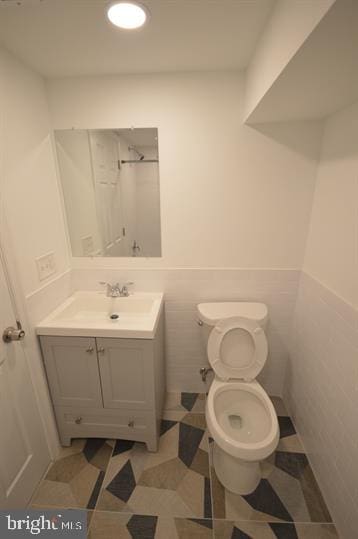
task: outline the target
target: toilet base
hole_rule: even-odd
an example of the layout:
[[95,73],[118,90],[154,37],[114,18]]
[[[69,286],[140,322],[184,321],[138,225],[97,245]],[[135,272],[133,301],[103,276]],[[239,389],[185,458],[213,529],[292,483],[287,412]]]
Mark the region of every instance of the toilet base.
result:
[[262,477],[260,463],[258,462],[254,462],[244,461],[234,457],[225,452],[214,442],[213,453],[213,461],[216,474],[219,480],[226,489],[236,494],[245,495],[252,493],[258,485]]

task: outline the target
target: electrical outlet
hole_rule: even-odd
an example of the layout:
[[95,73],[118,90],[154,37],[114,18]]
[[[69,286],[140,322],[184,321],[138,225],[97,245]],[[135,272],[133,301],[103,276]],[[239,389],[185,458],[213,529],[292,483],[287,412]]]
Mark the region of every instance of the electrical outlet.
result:
[[40,257],[36,259],[37,268],[40,281],[45,279],[52,275],[56,272],[56,266],[54,252],[51,252],[47,254]]

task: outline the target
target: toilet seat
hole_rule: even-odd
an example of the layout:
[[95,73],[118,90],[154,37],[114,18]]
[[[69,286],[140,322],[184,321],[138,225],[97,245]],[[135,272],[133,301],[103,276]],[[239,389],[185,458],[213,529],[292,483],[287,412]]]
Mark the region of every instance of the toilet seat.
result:
[[261,326],[253,320],[242,317],[231,317],[219,321],[210,333],[207,349],[209,363],[212,367],[215,373],[221,380],[238,379],[246,381],[254,380],[265,364],[268,352],[268,345],[265,333]]

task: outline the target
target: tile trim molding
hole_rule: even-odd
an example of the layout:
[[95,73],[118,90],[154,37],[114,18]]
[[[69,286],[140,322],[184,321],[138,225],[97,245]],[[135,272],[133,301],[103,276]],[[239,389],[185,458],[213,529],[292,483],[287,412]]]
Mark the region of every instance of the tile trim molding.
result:
[[58,306],[61,302],[66,300],[72,294],[72,270],[68,269],[37,289],[25,296],[25,298],[28,314],[31,321],[34,326],[42,319]]

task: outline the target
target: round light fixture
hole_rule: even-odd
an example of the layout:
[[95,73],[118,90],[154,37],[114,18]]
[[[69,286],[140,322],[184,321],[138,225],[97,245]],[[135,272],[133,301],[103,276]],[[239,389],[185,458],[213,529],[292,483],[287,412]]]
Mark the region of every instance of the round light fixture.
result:
[[132,2],[117,2],[111,4],[107,9],[107,16],[110,22],[114,25],[121,28],[126,29],[135,29],[141,27],[146,21],[148,16],[148,12],[146,8],[140,4]]

